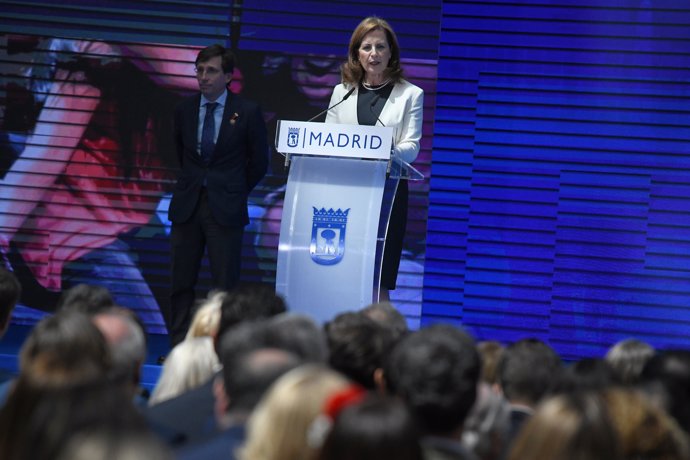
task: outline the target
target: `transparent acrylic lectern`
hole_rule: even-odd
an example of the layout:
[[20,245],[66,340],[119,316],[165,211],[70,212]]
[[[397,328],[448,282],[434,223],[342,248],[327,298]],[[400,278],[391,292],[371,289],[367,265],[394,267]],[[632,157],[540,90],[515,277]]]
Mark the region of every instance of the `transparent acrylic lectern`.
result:
[[399,180],[422,180],[423,176],[410,165],[390,156],[393,128],[369,126],[330,124],[281,120],[277,124],[276,149],[284,155],[289,172],[281,222],[275,290],[286,299],[290,311],[306,314],[321,322],[328,321],[340,312],[356,310],[378,300],[381,270],[381,262],[392,204]]

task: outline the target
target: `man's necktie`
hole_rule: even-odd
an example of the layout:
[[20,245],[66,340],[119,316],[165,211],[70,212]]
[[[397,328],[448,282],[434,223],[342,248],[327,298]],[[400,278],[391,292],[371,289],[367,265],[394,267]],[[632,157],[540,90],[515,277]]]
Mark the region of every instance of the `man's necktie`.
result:
[[209,102],[205,104],[206,110],[202,131],[200,153],[204,163],[208,163],[212,155],[215,145],[214,139],[215,133],[215,124],[214,111],[219,104],[216,102]]

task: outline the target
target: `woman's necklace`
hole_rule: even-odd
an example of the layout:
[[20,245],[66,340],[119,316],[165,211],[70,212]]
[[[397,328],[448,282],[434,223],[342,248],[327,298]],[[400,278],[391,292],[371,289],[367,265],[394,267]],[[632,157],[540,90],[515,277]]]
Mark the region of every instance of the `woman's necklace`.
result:
[[362,86],[368,90],[373,91],[379,90],[389,84],[391,80],[392,79],[388,78],[382,83],[378,85],[370,85],[363,81],[362,82]]

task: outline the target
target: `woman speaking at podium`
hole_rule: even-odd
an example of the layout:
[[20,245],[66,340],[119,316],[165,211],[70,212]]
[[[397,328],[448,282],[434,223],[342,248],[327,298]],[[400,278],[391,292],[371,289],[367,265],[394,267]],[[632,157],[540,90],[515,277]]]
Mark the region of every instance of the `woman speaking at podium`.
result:
[[[366,17],[355,29],[349,42],[348,61],[341,66],[342,83],[334,87],[326,119],[327,123],[371,125],[380,125],[393,128],[394,140],[392,155],[409,163],[413,162],[419,153],[423,118],[423,90],[404,79],[400,61],[400,51],[396,35],[387,21],[376,17]],[[379,294],[379,301],[389,300],[389,290],[395,290],[407,219],[408,197],[408,185],[406,180],[401,180],[394,199],[382,262],[381,287]]]

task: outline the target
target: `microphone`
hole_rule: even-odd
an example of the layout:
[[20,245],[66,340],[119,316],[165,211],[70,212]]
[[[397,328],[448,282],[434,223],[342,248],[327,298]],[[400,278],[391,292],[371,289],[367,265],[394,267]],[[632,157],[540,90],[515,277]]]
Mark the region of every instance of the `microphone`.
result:
[[340,101],[324,110],[320,112],[316,115],[308,120],[306,122],[310,122],[321,116],[337,106],[349,98],[353,93],[356,90],[357,86],[353,86],[353,88],[348,91],[343,97]]
[[[380,94],[376,93],[370,104],[369,108],[371,112],[376,118],[377,122],[381,124],[384,128],[386,126],[380,119],[378,115],[374,111],[374,107],[380,98]],[[391,147],[391,156],[388,161],[386,174],[388,175],[390,174],[393,157],[392,155],[393,145]],[[393,144],[393,139],[391,143]]]
[[240,33],[242,10],[243,12],[243,0],[233,0],[231,6],[231,46],[231,50],[236,51],[239,47]]
[[369,108],[371,112],[376,118],[378,123],[379,123],[384,127],[386,126],[380,119],[378,115],[373,111],[374,107],[379,100],[380,96],[377,92],[372,100]]

